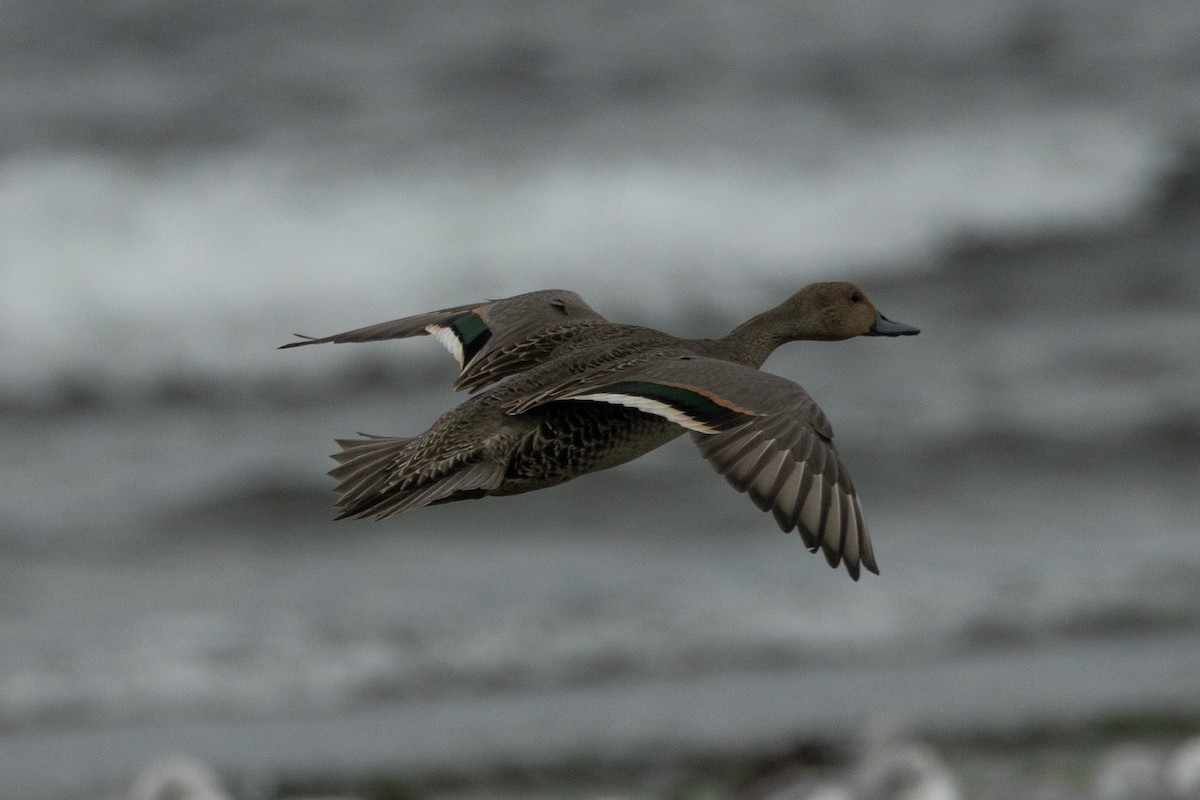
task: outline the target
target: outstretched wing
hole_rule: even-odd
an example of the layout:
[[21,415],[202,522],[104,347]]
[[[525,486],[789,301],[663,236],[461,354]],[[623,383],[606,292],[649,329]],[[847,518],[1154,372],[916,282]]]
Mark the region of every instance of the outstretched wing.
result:
[[509,298],[453,307],[372,325],[320,338],[304,337],[299,341],[283,345],[281,349],[323,343],[369,342],[431,334],[449,350],[461,368],[454,388],[474,391],[544,361],[584,329],[609,323],[572,291],[546,290],[518,295]]
[[813,399],[798,384],[754,368],[722,360],[663,351],[664,357],[627,368],[605,371],[561,387],[558,391],[539,397],[536,405],[562,400],[580,400],[620,404],[661,416],[689,429],[701,453],[738,491],[746,492],[761,510],[770,510],[784,532],[796,528],[810,550],[822,549],[831,567],[842,563],[856,581],[861,567],[879,574],[862,511],[853,485],[832,443],[832,427]]

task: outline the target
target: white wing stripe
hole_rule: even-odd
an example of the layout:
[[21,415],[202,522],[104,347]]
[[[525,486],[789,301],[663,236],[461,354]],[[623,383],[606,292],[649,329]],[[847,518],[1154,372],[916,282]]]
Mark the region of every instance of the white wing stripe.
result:
[[425,330],[430,334],[452,354],[458,363],[461,369],[464,365],[464,356],[462,343],[452,329],[448,327],[434,324],[426,326]]
[[707,434],[717,434],[719,430],[695,419],[676,408],[664,402],[636,395],[631,395],[616,393],[596,393],[590,394],[571,395],[570,400],[591,400],[630,407],[665,418],[687,429]]

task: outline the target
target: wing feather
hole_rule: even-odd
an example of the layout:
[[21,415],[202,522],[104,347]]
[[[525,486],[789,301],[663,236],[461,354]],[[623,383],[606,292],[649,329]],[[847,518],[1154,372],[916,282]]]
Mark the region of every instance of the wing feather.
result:
[[667,419],[689,429],[701,453],[738,491],[747,493],[758,508],[771,512],[783,531],[797,529],[807,548],[821,551],[832,566],[842,564],[855,580],[863,567],[878,573],[856,491],[833,445],[831,425],[811,397],[795,383],[745,365],[667,351],[657,358],[644,358],[640,363],[601,367],[556,386],[510,410],[514,414],[549,402],[587,400],[632,406]]
[[324,337],[301,336],[302,340],[283,345],[281,349],[324,343],[358,343],[432,335],[452,354],[461,369],[454,388],[474,391],[546,361],[583,331],[611,324],[591,308],[575,293],[562,290],[544,290],[492,301],[456,306],[367,326]]

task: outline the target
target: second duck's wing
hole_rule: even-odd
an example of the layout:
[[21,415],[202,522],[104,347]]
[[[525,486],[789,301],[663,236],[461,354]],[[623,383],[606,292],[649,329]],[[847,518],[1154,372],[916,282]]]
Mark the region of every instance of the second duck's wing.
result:
[[[822,549],[831,567],[842,563],[856,581],[861,567],[879,574],[865,522],[855,488],[832,443],[832,427],[817,404],[797,383],[747,366],[723,360],[662,351],[663,357],[616,370],[608,369],[563,386],[559,391],[539,396],[534,405],[564,400],[605,402],[632,407],[666,418],[690,430],[700,451],[736,490],[747,493],[760,509],[771,512],[784,532],[796,528],[810,550]],[[523,403],[514,412],[531,407]]]
[[323,343],[369,342],[431,334],[449,350],[461,368],[454,388],[476,390],[542,362],[561,346],[588,328],[608,324],[604,317],[592,309],[574,292],[562,290],[545,290],[518,295],[508,298],[452,307],[359,328],[320,338],[309,337],[284,345],[281,349]]

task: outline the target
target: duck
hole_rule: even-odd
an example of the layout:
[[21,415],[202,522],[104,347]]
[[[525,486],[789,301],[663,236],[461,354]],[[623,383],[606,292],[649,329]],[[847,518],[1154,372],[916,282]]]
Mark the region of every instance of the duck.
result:
[[879,574],[858,495],[833,442],[833,428],[815,400],[795,382],[760,369],[779,346],[794,341],[838,341],[860,336],[908,336],[920,329],[884,317],[855,283],[834,281],[810,284],[717,339],[686,339],[643,326],[608,321],[571,290],[542,290],[423,313],[321,337],[301,336],[280,349],[331,343],[361,343],[430,335],[448,349],[460,368],[454,386],[472,396],[440,416],[424,433],[410,437],[359,434],[359,438],[337,439],[336,467],[328,471],[336,483],[338,518],[384,518],[419,507],[484,497],[513,495],[556,486],[574,478],[624,464],[688,432],[704,458],[738,491],[747,494],[760,510],[771,512],[782,531],[796,530],[809,552],[822,551],[831,568],[842,565],[855,581],[863,569]]

